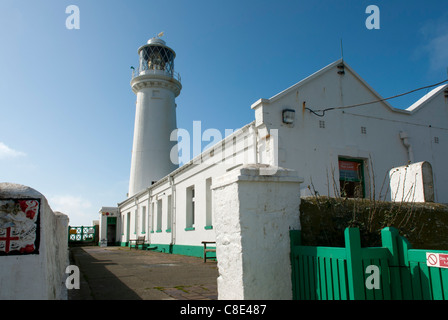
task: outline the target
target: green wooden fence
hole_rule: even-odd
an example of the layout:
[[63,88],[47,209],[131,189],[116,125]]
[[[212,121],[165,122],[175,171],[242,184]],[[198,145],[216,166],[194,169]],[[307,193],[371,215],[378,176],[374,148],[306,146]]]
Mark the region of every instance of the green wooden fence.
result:
[[301,236],[300,231],[291,231],[291,258],[292,266],[293,298],[297,300],[437,300],[448,300],[448,268],[427,267],[426,252],[448,254],[448,251],[432,250],[420,250],[412,249],[408,241],[399,235],[397,230],[391,227],[382,229],[382,247],[371,247],[361,248],[360,234],[358,228],[346,228],[345,233],[345,247],[324,247],[300,246]]

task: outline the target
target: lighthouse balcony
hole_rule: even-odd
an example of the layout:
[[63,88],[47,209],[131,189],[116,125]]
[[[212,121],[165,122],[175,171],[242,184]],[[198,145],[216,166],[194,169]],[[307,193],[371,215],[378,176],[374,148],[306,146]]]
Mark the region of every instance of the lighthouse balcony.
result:
[[133,79],[139,76],[158,76],[172,78],[178,81],[179,82],[181,82],[181,77],[179,73],[162,69],[158,69],[156,68],[152,69],[144,68],[146,69],[136,68],[138,69],[132,68],[132,79]]

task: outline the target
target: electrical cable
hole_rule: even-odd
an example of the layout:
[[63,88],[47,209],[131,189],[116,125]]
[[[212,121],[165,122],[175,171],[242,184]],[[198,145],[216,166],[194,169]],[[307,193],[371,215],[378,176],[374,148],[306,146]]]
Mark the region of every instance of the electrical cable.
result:
[[[421,90],[429,88],[448,82],[448,78],[446,80],[430,85],[419,88],[403,93],[386,98],[364,103],[338,107],[332,107],[320,110],[313,110],[307,107],[304,108],[317,116],[322,117],[325,115],[325,112],[338,109],[344,109],[362,106],[376,103],[388,100],[402,96]],[[318,112],[322,112],[322,114],[318,114]]]

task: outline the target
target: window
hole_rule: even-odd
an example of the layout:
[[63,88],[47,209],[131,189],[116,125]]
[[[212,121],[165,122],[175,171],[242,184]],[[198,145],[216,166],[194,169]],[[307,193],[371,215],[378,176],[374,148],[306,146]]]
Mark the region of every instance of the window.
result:
[[141,219],[142,219],[141,223],[142,229],[142,233],[146,233],[146,206],[142,206],[142,215]]
[[137,234],[138,232],[138,209],[135,209],[134,214],[134,234]]
[[212,178],[208,178],[207,180],[206,178],[206,224],[205,229],[212,229],[212,195],[211,188]]
[[126,239],[126,242],[129,242],[130,236],[130,231],[131,233],[130,228],[131,212],[127,212],[126,217],[126,231],[125,235]]
[[125,235],[125,219],[126,215],[122,215],[121,221],[122,221],[120,228],[121,226],[122,235]]
[[154,221],[155,209],[155,205],[153,201],[151,204],[151,210],[150,215],[151,215],[150,219],[151,223],[150,230],[151,228],[151,233],[155,232],[154,231]]
[[194,186],[193,186],[186,188],[186,226],[185,230],[187,231],[194,230],[195,218],[195,191]]
[[364,169],[363,167],[364,161],[359,159],[353,159],[339,158],[340,191],[342,197],[353,198],[362,198],[365,196],[364,177]]
[[167,227],[166,232],[171,232],[172,216],[172,195],[168,195],[167,200]]
[[159,199],[157,202],[157,228],[156,232],[161,232],[162,230],[162,199]]

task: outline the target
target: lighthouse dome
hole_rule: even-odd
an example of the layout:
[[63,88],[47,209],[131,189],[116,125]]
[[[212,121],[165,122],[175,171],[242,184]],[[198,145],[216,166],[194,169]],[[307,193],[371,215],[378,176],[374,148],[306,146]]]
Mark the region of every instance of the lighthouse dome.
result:
[[167,43],[163,40],[159,38],[154,37],[154,38],[149,39],[147,42],[147,44],[157,44],[165,46],[166,44]]

